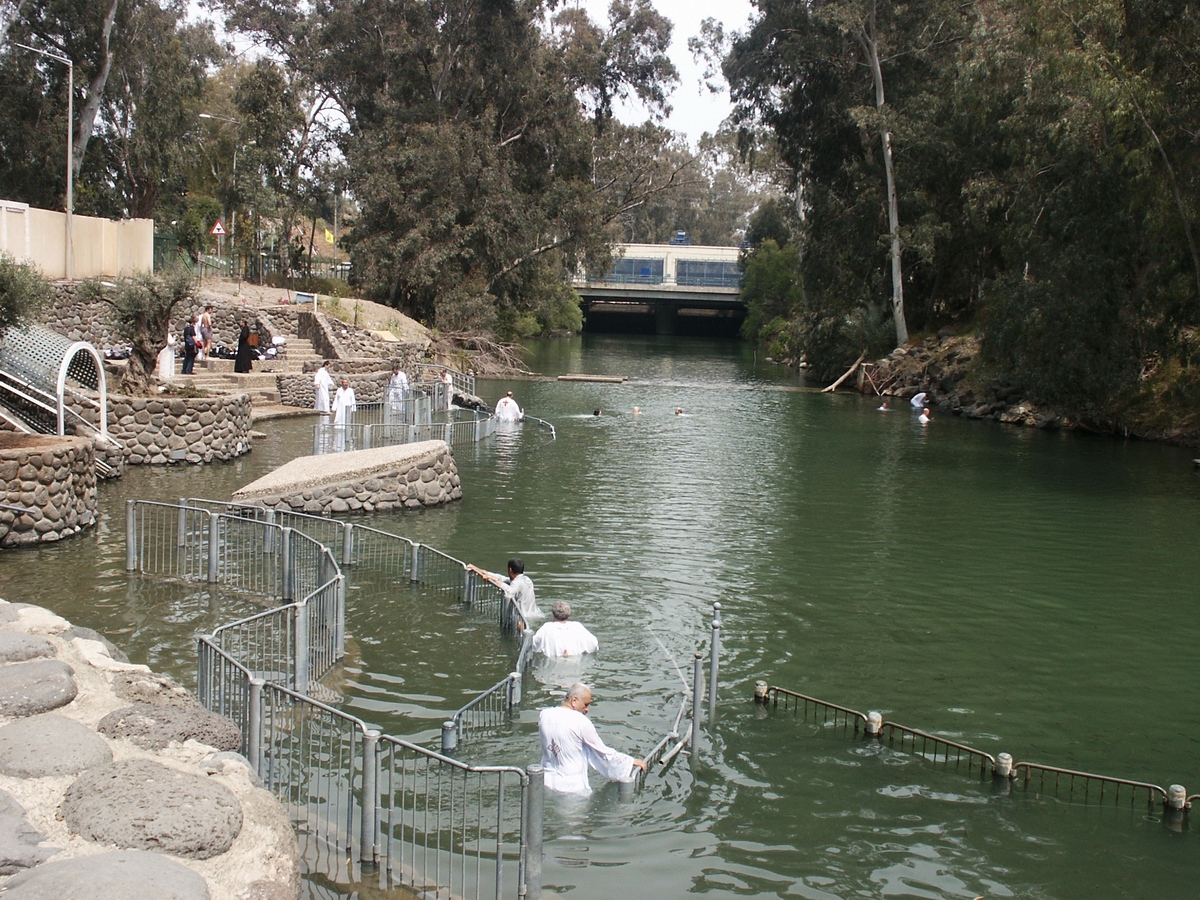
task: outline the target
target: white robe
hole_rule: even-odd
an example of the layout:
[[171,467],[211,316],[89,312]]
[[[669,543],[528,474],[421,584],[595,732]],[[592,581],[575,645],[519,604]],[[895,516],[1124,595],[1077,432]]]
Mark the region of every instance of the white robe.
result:
[[330,392],[335,385],[327,367],[320,367],[314,376],[315,409],[320,412],[326,413],[330,412]]
[[158,355],[158,377],[162,380],[168,380],[172,378],[174,374],[176,356],[175,347],[175,339],[173,334],[168,333],[166,340],[166,346],[162,349]]
[[339,387],[333,402],[333,425],[347,425],[349,420],[349,413],[356,410],[356,398],[352,387]]
[[409,383],[406,374],[401,370],[390,377],[388,388],[388,399],[394,411],[400,411],[407,397],[409,387]]
[[544,613],[537,607],[534,586],[529,576],[522,574],[513,579],[504,578],[500,589],[508,600],[512,601],[527,623],[544,618]]
[[453,408],[453,395],[454,397],[453,376],[448,372],[440,379],[445,388],[445,407],[447,411]]
[[550,621],[542,625],[534,636],[531,649],[536,653],[540,653],[552,658],[578,656],[587,653],[595,653],[598,649],[598,640],[581,623],[569,620],[564,622]]
[[494,416],[498,421],[507,422],[513,422],[518,421],[524,416],[518,404],[511,398],[506,396],[500,399],[495,407]]
[[925,404],[926,392],[920,392],[913,396],[910,401],[911,406],[915,408],[923,408]]
[[539,735],[542,746],[542,761],[547,789],[565,793],[590,794],[591,788],[588,779],[588,765],[594,768],[610,781],[633,782],[637,774],[632,757],[607,747],[599,737],[595,727],[586,715],[566,707],[560,706],[541,710],[539,717]]

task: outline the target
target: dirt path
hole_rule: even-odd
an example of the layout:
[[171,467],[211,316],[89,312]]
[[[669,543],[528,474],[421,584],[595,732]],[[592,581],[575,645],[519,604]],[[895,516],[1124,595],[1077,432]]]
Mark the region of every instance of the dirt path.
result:
[[[420,341],[430,338],[429,330],[418,322],[387,306],[366,300],[347,298],[328,298],[321,296],[320,311],[346,322],[374,331],[388,331],[401,341]],[[208,298],[223,305],[241,304],[253,308],[269,309],[280,305],[283,300],[294,301],[294,294],[284,289],[256,285],[251,283],[205,279],[197,289],[197,295],[202,300]]]

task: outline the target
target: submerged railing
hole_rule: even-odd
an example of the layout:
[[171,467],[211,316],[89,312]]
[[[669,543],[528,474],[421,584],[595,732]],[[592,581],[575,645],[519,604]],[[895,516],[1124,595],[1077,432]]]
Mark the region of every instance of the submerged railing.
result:
[[357,412],[350,415],[351,421],[346,424],[319,423],[313,426],[313,455],[395,446],[439,439],[455,447],[476,443],[495,433],[496,421],[493,416],[484,413],[458,411],[459,418],[448,421],[435,422],[426,420],[412,423],[386,421],[362,422]]
[[992,754],[953,740],[883,719],[879,712],[864,713],[834,703],[759,681],[755,690],[756,702],[803,716],[806,721],[853,732],[908,753],[919,756],[932,763],[965,767],[968,772],[977,769],[980,776],[1019,784],[1024,790],[1063,798],[1071,802],[1091,802],[1135,805],[1140,796],[1150,808],[1156,801],[1167,810],[1181,812],[1190,808],[1193,799],[1200,799],[1200,795],[1188,796],[1183,785],[1173,784],[1168,790],[1156,784],[1113,776],[1085,772],[1032,762],[1015,762],[1009,753]]
[[[532,631],[512,602],[461,561],[431,547],[377,529],[307,514],[187,497],[177,505],[129,500],[127,508],[127,569],[216,585],[283,603],[199,637],[197,694],[206,707],[236,721],[243,735],[243,752],[269,788],[291,808],[307,866],[341,882],[359,881],[377,865],[380,888],[402,884],[431,896],[540,897],[543,798],[541,767],[472,766],[448,756],[463,740],[510,723],[521,700],[523,674],[530,655]],[[424,594],[458,603],[464,611],[493,620],[501,632],[521,636],[515,670],[458,710],[443,727],[441,753],[385,734],[311,696],[344,652],[347,570],[376,569],[421,585]],[[684,693],[673,725],[644,758],[667,766],[699,732],[702,654],[697,653],[692,691]],[[711,705],[715,700],[719,610],[715,604]],[[693,719],[689,733],[679,734],[690,701]]]

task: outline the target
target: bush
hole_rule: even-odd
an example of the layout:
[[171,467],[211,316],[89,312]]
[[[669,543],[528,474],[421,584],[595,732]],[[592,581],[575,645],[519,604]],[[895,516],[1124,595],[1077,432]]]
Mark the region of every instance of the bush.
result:
[[49,300],[50,284],[35,266],[19,263],[9,254],[0,252],[0,334],[13,325],[22,324],[30,318]]

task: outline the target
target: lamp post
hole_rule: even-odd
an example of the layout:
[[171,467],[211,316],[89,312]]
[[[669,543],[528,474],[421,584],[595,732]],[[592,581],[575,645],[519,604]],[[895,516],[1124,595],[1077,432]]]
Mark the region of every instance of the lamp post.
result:
[[73,256],[73,63],[71,59],[61,54],[14,42],[17,46],[64,64],[68,67],[68,103],[66,157],[66,199],[65,204],[66,226],[65,266],[65,275],[68,280],[73,280],[74,275]]

